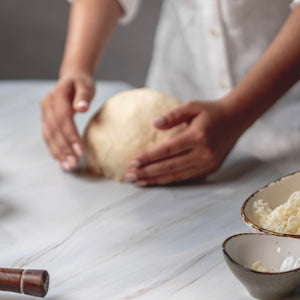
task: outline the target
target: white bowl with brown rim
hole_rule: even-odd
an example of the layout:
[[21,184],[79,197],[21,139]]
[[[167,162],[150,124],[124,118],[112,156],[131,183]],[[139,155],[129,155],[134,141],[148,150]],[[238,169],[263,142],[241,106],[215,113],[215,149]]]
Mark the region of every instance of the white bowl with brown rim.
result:
[[[283,299],[291,294],[300,284],[300,268],[296,268],[285,271],[280,271],[281,265],[287,256],[292,256],[295,258],[300,258],[300,240],[292,238],[256,233],[245,233],[232,236],[226,239],[223,244],[223,252],[225,260],[230,269],[235,276],[246,288],[251,296],[258,299],[269,300]],[[257,271],[252,268],[253,263],[258,261],[263,262],[265,266],[272,270],[272,272],[267,272]]]
[[261,188],[246,199],[241,208],[241,215],[243,219],[252,232],[261,232],[267,234],[296,238],[300,238],[300,235],[296,234],[275,232],[262,227],[258,223],[254,215],[253,202],[259,199],[262,199],[269,204],[270,208],[273,210],[280,205],[286,202],[293,193],[300,190],[300,171],[282,177],[276,180]]

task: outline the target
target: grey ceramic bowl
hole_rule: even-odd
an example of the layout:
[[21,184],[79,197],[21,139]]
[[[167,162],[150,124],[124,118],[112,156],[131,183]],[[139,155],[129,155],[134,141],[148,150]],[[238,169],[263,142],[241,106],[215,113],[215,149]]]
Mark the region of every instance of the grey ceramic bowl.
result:
[[273,209],[287,201],[291,194],[295,192],[300,190],[300,172],[296,172],[285,176],[278,179],[274,181],[263,187],[250,196],[243,204],[241,208],[241,214],[243,219],[252,232],[261,232],[274,235],[281,236],[300,238],[300,235],[289,234],[276,232],[260,227],[257,223],[253,215],[253,205],[254,201],[258,199],[262,199],[269,204],[272,209]]
[[284,272],[277,272],[271,273],[255,271],[250,268],[254,262],[259,261],[263,262],[267,266],[275,270],[280,270],[280,266],[283,260],[290,254],[296,258],[300,256],[300,240],[298,239],[268,235],[257,233],[244,233],[228,237],[223,244],[223,253],[226,261],[229,267],[238,280],[245,286],[251,296],[258,299],[269,300],[283,299],[292,293],[294,289],[300,285],[300,268]]

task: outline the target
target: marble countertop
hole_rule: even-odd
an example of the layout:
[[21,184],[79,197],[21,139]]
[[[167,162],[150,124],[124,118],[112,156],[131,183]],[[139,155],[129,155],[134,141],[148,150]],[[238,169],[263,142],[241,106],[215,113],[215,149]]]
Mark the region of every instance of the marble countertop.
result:
[[[196,182],[192,184],[163,187],[138,188],[128,183],[119,183],[104,179],[96,179],[80,173],[68,174],[58,168],[48,153],[41,134],[39,102],[53,86],[53,81],[1,81],[0,88],[0,267],[48,269],[51,279],[50,288],[46,300],[147,299],[168,299],[239,300],[250,299],[248,293],[232,274],[224,261],[221,248],[222,243],[229,235],[248,231],[240,216],[240,206],[248,196],[262,186],[279,177],[300,169],[300,130],[297,122],[284,122],[292,119],[292,115],[299,117],[299,106],[288,109],[288,105],[284,106],[281,122],[275,122],[273,116],[281,109],[280,105],[253,126],[243,137],[228,158],[222,168],[204,183]],[[118,82],[99,82],[97,96],[88,114],[75,117],[81,132],[89,117],[104,100],[118,91],[128,89],[128,85]],[[0,292],[0,300],[35,299],[28,296]],[[300,299],[297,293],[289,299]]]

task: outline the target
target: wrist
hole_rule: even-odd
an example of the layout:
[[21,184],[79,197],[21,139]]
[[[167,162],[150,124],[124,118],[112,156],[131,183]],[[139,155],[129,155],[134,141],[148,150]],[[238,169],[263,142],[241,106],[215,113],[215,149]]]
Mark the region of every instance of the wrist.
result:
[[83,77],[88,78],[92,80],[94,80],[94,71],[91,70],[87,68],[81,67],[77,67],[73,65],[71,66],[64,66],[62,65],[59,72],[59,79],[68,78],[79,77]]
[[239,136],[245,131],[254,123],[257,118],[254,108],[248,105],[248,102],[244,98],[234,94],[234,92],[232,92],[227,95],[224,98],[220,99],[220,104],[232,130]]

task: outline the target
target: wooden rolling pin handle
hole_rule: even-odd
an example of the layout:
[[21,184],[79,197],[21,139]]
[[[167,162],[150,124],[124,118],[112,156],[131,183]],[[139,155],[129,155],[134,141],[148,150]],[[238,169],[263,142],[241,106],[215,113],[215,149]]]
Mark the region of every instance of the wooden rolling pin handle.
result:
[[47,294],[49,286],[49,273],[45,270],[32,270],[14,269],[10,269],[0,268],[0,291],[6,291],[25,294],[39,297],[43,297]]

